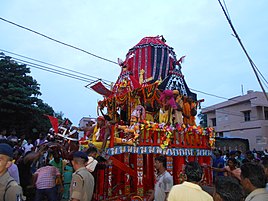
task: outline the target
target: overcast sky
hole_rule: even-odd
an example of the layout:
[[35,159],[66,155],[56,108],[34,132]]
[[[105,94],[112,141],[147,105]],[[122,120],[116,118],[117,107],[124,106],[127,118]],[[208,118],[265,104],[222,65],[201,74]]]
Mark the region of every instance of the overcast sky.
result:
[[[182,71],[189,88],[224,97],[231,98],[242,94],[242,84],[245,94],[247,90],[262,91],[248,61],[237,41],[233,36],[230,28],[217,0],[138,0],[132,1],[124,0],[101,0],[97,1],[89,0],[48,0],[44,1],[28,0],[2,0],[0,8],[0,17],[29,28],[56,39],[116,62],[118,57],[124,60],[128,50],[138,43],[143,37],[148,36],[164,35],[168,45],[174,48],[177,59],[186,54],[186,60],[182,65]],[[0,20],[0,34],[1,38],[0,49],[8,51],[97,77],[115,82],[120,72],[119,66],[57,43],[35,34]],[[40,84],[42,96],[40,98],[53,107],[56,112],[62,112],[77,126],[80,119],[87,116],[96,117],[97,101],[103,98],[96,93],[84,87],[88,83],[32,68],[31,74]],[[226,4],[234,26],[252,59],[266,78],[268,74],[268,39],[268,0],[225,0]],[[202,108],[225,100],[198,93],[198,99],[205,99]],[[5,52],[6,55],[19,58]]]

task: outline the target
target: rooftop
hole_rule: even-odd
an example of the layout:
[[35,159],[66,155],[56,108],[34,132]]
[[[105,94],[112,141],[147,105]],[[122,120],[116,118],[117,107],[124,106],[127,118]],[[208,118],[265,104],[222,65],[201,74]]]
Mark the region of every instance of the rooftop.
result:
[[228,99],[228,101],[226,101],[207,107],[202,109],[202,112],[205,113],[211,112],[218,109],[223,108],[244,102],[246,102],[250,101],[252,107],[261,106],[268,107],[268,102],[263,92],[253,91],[251,90],[247,92],[247,94],[240,96],[238,96]]

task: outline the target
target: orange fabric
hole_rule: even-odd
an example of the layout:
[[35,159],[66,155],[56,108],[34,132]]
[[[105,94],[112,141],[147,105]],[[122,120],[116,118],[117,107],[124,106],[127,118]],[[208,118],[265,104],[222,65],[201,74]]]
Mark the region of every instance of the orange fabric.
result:
[[183,107],[183,112],[184,116],[183,119],[183,123],[186,125],[190,124],[191,111],[191,107],[189,103],[190,102],[184,102]]
[[[189,123],[191,126],[196,125],[195,118],[195,116],[192,116],[190,111],[190,122]],[[196,105],[193,101],[190,106],[191,110],[192,109],[196,108]]]

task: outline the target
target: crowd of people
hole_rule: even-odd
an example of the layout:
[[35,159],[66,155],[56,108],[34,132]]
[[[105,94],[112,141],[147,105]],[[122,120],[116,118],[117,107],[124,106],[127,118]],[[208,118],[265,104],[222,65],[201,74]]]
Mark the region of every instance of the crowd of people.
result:
[[263,152],[252,150],[254,151],[248,151],[243,154],[242,153],[242,152],[238,150],[234,151],[225,151],[224,153],[220,150],[215,149],[212,156],[213,160],[212,168],[213,172],[213,175],[214,183],[219,177],[224,176],[232,176],[241,181],[241,168],[240,168],[243,164],[251,162],[259,164],[267,163],[264,161],[266,161],[268,157],[268,153],[265,151],[261,151]]
[[[84,201],[92,199],[96,177],[94,178],[95,169],[98,163],[96,157],[98,153],[98,149],[94,146],[90,146],[86,149],[82,151],[76,151],[71,154],[67,155],[59,144],[51,142],[47,135],[40,134],[38,139],[33,140],[22,135],[19,140],[14,133],[8,136],[2,131],[0,137],[0,200],[9,201],[20,201],[24,200],[33,201],[40,201],[44,200],[53,201],[58,201],[77,200]],[[150,193],[147,201],[190,201],[195,200],[208,201],[212,200],[219,201],[261,201],[268,200],[268,189],[267,185],[268,171],[268,157],[266,152],[247,151],[244,155],[239,151],[233,151],[222,153],[220,149],[213,151],[211,168],[213,172],[214,192],[210,191],[202,187],[201,183],[203,178],[203,168],[197,161],[187,162],[184,168],[185,181],[180,184],[174,185],[173,178],[166,168],[167,164],[166,156],[158,155],[154,160],[154,167],[157,173],[154,188]]]
[[40,201],[45,200],[49,201],[86,200],[91,200],[94,188],[94,179],[92,174],[98,162],[95,158],[98,151],[96,147],[92,146],[85,150],[81,151],[74,151],[71,153],[65,154],[62,145],[50,140],[49,136],[41,133],[38,138],[33,143],[31,138],[26,139],[22,135],[20,139],[14,134],[6,136],[6,131],[2,129],[0,139],[0,201],[21,201],[25,200],[30,201]]
[[[241,152],[237,151],[237,155],[233,157],[231,156],[233,153],[230,154],[231,157],[225,160],[221,157],[218,156],[219,150],[215,150],[214,154],[216,155],[213,161],[212,169],[214,173],[214,184],[213,191],[209,190],[201,185],[203,177],[203,167],[196,161],[188,162],[184,168],[185,180],[181,184],[173,185],[173,181],[171,176],[166,170],[166,161],[165,157],[161,156],[155,158],[155,166],[157,173],[156,181],[154,190],[149,199],[149,201],[153,200],[158,201],[196,201],[194,200],[203,201],[268,201],[268,158],[265,154],[259,159],[255,157],[253,152],[247,152],[245,158],[239,162],[238,158],[242,157]],[[213,167],[217,164],[222,163],[223,166]],[[217,174],[219,173],[225,173],[223,174]]]

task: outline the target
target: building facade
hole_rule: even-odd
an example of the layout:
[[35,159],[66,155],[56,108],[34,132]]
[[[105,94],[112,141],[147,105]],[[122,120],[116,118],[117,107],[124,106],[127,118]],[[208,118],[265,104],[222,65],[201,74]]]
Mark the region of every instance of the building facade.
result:
[[83,128],[87,127],[87,126],[90,122],[94,122],[95,123],[96,122],[96,118],[86,117],[82,117],[79,122],[79,128]]
[[202,113],[207,114],[207,118],[208,126],[214,127],[216,132],[216,137],[231,138],[240,138],[249,140],[249,146],[251,150],[255,149],[260,151],[268,149],[268,101],[263,93],[261,92],[248,91],[246,95],[236,97],[232,98],[227,101],[202,109]]

